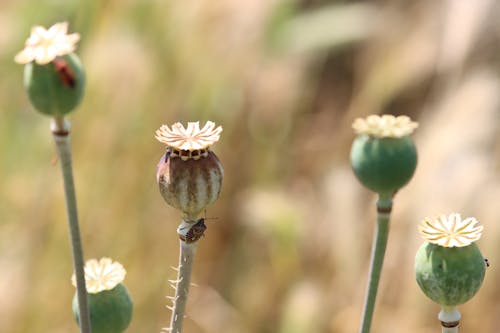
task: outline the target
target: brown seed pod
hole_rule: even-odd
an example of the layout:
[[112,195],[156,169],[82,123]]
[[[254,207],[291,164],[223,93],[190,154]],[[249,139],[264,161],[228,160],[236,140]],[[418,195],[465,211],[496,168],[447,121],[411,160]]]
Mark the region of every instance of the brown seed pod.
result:
[[167,203],[175,208],[179,209],[190,219],[195,218],[209,205],[216,201],[220,193],[223,176],[223,168],[218,158],[213,152],[209,151],[207,157],[196,160],[192,159],[184,161],[181,158],[172,156],[168,149],[158,165],[157,179],[159,186],[160,192]]
[[199,129],[198,123],[189,123],[186,129],[180,123],[174,124],[171,129],[166,126],[162,126],[156,135],[157,139],[167,145],[167,151],[158,164],[157,175],[157,180],[161,194],[166,202],[175,208],[180,209],[187,220],[196,220],[199,214],[209,205],[216,201],[220,193],[223,176],[223,167],[217,156],[208,147],[218,140],[222,128],[213,129],[214,123],[208,122],[203,129]]

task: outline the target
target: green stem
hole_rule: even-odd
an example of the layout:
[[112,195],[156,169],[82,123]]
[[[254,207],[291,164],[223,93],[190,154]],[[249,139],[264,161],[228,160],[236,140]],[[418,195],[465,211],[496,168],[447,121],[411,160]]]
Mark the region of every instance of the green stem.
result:
[[443,306],[438,316],[439,321],[440,319],[442,329],[442,333],[457,333],[459,332],[458,328],[461,317],[461,314],[455,306]]
[[368,333],[370,332],[373,315],[377,293],[387,243],[389,228],[389,221],[392,204],[392,197],[380,196],[377,202],[377,229],[374,238],[371,256],[371,260],[369,278],[361,326],[360,333]]
[[459,333],[458,326],[448,327],[442,325],[442,333]]
[[81,241],[78,221],[76,199],[73,179],[69,130],[69,125],[63,118],[59,117],[54,119],[51,129],[57,149],[58,157],[60,162],[63,178],[67,215],[71,244],[75,274],[76,278],[78,303],[79,307],[80,329],[81,333],[90,333],[90,317],[89,313],[86,287],[84,273],[84,266],[83,253]]
[[172,314],[171,316],[169,332],[172,333],[182,333],[182,327],[188,295],[190,284],[192,268],[196,249],[197,242],[190,243],[180,240],[180,253],[177,279],[175,282],[175,296],[173,300]]

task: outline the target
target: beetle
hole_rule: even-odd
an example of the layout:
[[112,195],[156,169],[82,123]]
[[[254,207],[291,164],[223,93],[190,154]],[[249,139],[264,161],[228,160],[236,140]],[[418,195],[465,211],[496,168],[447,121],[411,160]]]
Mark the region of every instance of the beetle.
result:
[[67,62],[67,61],[60,57],[57,57],[53,60],[53,64],[55,69],[58,74],[60,79],[64,85],[70,88],[74,88],[76,84],[76,79],[74,74]]
[[205,231],[207,228],[205,224],[205,219],[201,218],[192,226],[190,227],[183,240],[181,237],[181,239],[187,243],[192,243],[197,241],[203,236]]

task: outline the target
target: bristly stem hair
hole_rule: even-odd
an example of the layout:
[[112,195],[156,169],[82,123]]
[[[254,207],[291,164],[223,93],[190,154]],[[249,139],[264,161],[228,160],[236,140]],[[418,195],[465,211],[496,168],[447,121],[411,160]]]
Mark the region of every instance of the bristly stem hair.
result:
[[175,282],[175,295],[173,299],[173,304],[169,330],[172,333],[182,333],[182,327],[189,290],[191,277],[192,269],[197,243],[198,242],[187,243],[186,241],[180,240],[180,250],[178,272],[177,278]]

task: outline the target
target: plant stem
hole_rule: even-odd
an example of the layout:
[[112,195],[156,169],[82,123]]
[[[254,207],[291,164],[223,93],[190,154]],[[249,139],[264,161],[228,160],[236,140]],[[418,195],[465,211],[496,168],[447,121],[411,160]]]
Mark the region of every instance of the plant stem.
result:
[[80,329],[81,333],[90,333],[90,317],[89,313],[86,287],[84,275],[84,266],[83,253],[81,241],[78,221],[76,199],[73,179],[69,130],[69,125],[63,118],[59,117],[52,122],[51,129],[57,149],[58,157],[60,162],[63,178],[68,224],[70,236],[73,259],[74,269],[76,278],[78,303],[79,307]]
[[175,296],[173,301],[173,305],[169,331],[171,333],[181,333],[189,289],[191,277],[192,267],[196,250],[197,242],[187,243],[180,239],[180,251],[178,273],[175,289]]
[[374,310],[377,293],[387,242],[389,229],[389,219],[392,206],[392,197],[380,196],[377,202],[377,226],[372,247],[370,269],[368,285],[365,302],[360,333],[369,333],[371,328],[371,324]]
[[439,321],[440,319],[442,329],[442,333],[457,333],[459,332],[458,328],[460,319],[461,319],[461,315],[457,308],[453,306],[449,307],[450,306],[443,306],[438,316]]
[[459,332],[458,327],[459,326],[452,327],[448,327],[442,326],[442,333],[457,333]]

